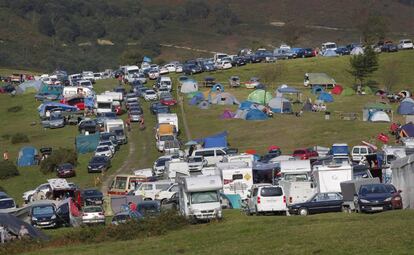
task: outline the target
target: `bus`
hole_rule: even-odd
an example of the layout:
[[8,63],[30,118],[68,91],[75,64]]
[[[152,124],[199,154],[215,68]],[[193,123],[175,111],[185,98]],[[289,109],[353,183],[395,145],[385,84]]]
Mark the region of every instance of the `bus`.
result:
[[130,191],[134,191],[138,185],[139,183],[148,181],[146,176],[138,175],[116,175],[113,180],[110,186],[108,191],[108,195],[127,195]]

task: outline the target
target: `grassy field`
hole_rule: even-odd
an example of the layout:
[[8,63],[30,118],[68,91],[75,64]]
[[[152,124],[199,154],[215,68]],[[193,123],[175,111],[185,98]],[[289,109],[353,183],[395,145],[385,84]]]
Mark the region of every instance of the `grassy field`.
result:
[[336,213],[304,217],[296,216],[289,217],[279,216],[246,216],[235,210],[226,210],[223,222],[189,226],[181,230],[173,231],[161,236],[129,241],[102,243],[49,249],[31,252],[27,254],[78,254],[87,255],[110,254],[222,254],[375,254],[411,254],[414,247],[411,236],[414,232],[413,211],[407,210],[368,215]]

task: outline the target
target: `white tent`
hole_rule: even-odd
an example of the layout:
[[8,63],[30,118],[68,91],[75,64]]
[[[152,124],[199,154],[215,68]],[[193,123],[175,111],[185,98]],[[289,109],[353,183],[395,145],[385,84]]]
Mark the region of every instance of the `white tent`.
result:
[[196,81],[192,80],[187,80],[182,83],[180,92],[183,93],[188,93],[197,92],[198,90],[198,85]]
[[286,111],[289,112],[291,112],[291,104],[289,100],[285,98],[281,97],[274,97],[268,102],[268,106],[272,109],[273,112],[278,112],[282,113]]
[[414,208],[414,189],[412,188],[414,184],[414,155],[410,155],[406,157],[394,160],[391,164],[392,178],[391,183],[395,186],[397,190],[401,190],[402,191],[401,195],[403,204],[403,208]]
[[355,49],[354,47],[350,53],[350,55],[359,55],[364,54],[364,51],[362,47],[355,47]]
[[372,122],[389,122],[391,121],[389,116],[383,111],[377,111],[375,112],[371,115],[371,116],[369,120]]
[[220,93],[215,97],[211,100],[212,105],[213,104],[224,105],[229,105],[238,104],[236,105],[240,104],[238,100],[231,94],[230,93],[222,92],[224,93]]

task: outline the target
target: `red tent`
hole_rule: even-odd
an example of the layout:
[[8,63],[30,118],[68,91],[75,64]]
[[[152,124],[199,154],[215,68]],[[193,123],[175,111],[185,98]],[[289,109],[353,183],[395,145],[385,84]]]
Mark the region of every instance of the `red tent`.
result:
[[332,89],[331,93],[336,95],[340,95],[342,93],[343,89],[344,88],[340,85],[336,84],[334,88]]

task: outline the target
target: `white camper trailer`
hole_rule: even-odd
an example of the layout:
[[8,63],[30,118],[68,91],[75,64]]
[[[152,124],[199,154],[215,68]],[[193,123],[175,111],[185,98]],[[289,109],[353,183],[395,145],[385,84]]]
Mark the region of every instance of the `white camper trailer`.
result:
[[352,166],[348,164],[336,164],[332,165],[321,165],[315,166],[312,173],[315,181],[317,190],[321,193],[330,192],[341,192],[340,183],[346,181],[352,180]]
[[179,206],[181,214],[186,217],[198,221],[217,219],[222,219],[222,210],[220,200],[220,191],[223,187],[220,176],[207,176],[185,177],[179,178]]
[[251,188],[253,184],[253,172],[252,167],[245,162],[241,161],[236,162],[222,163],[216,163],[217,168],[221,174],[223,183],[223,193],[226,194],[232,194],[230,195],[238,194],[242,200],[247,199],[248,192]]
[[112,110],[113,99],[112,96],[106,95],[97,95],[96,98],[96,103],[95,105],[96,109],[96,113],[104,113],[111,112]]

